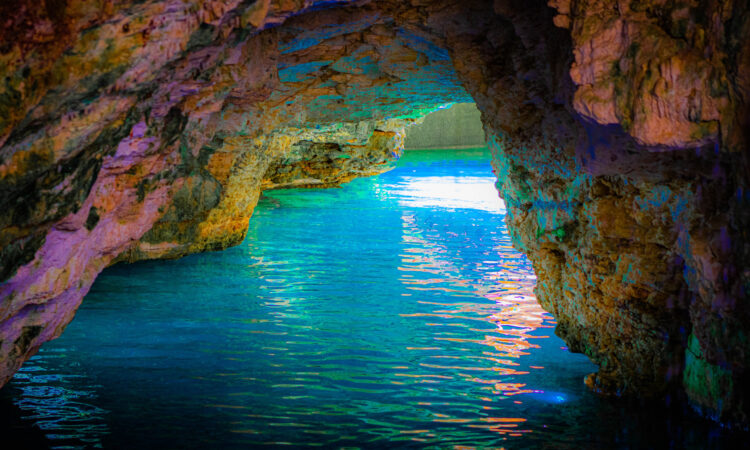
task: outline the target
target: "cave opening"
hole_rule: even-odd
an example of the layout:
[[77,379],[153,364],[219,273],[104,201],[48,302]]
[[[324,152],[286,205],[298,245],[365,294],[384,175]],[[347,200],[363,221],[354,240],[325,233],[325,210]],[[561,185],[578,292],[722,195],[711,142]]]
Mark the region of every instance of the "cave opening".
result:
[[[644,432],[658,424],[659,444],[706,446],[706,435],[729,447],[732,437],[694,419],[690,410],[726,426],[747,430],[750,296],[750,207],[747,94],[750,88],[750,8],[743,0],[683,3],[603,2],[484,0],[300,0],[124,1],[107,4],[70,0],[43,7],[24,0],[13,0],[0,8],[8,19],[0,28],[0,315],[0,384],[5,384],[43,344],[61,335],[102,270],[124,271],[122,263],[179,258],[208,251],[245,248],[255,222],[249,218],[284,204],[287,189],[346,186],[307,197],[325,204],[327,196],[364,186],[362,177],[380,174],[385,181],[405,145],[405,128],[430,112],[453,103],[477,102],[488,149],[503,205],[507,240],[536,270],[536,299],[555,318],[556,332],[572,351],[584,354],[599,367],[585,381],[603,421],[627,424],[618,428],[582,420],[617,442],[651,445]],[[450,185],[416,175],[408,188],[388,190],[412,197],[394,206],[430,210],[435,201],[467,203],[479,218],[486,200],[467,178]],[[488,416],[479,424],[444,410],[445,422],[512,438],[562,438],[524,428],[522,417]],[[425,223],[402,215],[387,232],[402,230],[398,241],[422,245],[424,254],[433,253]],[[369,223],[367,209],[355,205],[368,196],[354,194],[328,203],[352,207],[344,221]],[[581,412],[563,391],[540,402],[568,419]],[[431,439],[423,428],[376,427],[381,417],[366,416],[368,430]],[[658,416],[649,424],[606,397],[630,399]],[[220,258],[219,253],[185,258],[174,267],[202,258]],[[575,439],[599,439],[583,428]],[[361,406],[378,411],[378,405],[363,398]],[[311,207],[300,200],[295,208],[276,208],[296,211]],[[467,248],[494,238],[477,236]],[[238,434],[255,434],[256,428],[237,429]]]

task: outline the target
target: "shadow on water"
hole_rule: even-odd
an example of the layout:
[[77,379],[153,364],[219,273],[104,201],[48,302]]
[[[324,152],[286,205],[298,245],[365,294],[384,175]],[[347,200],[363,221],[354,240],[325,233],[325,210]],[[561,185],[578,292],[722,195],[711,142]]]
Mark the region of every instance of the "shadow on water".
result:
[[272,446],[380,447],[468,446],[518,448],[732,448],[746,444],[748,434],[728,432],[685,411],[600,398],[584,388],[582,377],[596,369],[584,356],[571,354],[553,333],[555,319],[540,309],[533,294],[535,277],[528,259],[513,249],[504,222],[504,208],[495,191],[486,149],[459,151],[409,151],[392,172],[345,185],[342,189],[272,191],[261,199],[243,245],[219,252],[194,255],[175,261],[154,261],[108,268],[98,279],[63,337],[44,346],[0,393],[3,430],[29,443],[25,448],[252,448]]

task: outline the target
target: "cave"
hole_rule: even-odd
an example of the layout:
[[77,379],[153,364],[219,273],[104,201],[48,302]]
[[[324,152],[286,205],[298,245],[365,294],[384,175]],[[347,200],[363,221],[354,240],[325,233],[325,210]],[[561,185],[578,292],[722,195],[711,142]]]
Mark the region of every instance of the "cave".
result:
[[111,266],[227,249],[243,243],[261,192],[293,188],[326,188],[389,170],[404,148],[405,130],[431,112],[456,103],[477,104],[513,246],[530,260],[537,278],[535,298],[556,320],[555,332],[573,352],[584,354],[599,367],[583,383],[604,399],[678,405],[730,429],[747,429],[750,398],[748,386],[750,303],[750,193],[748,189],[750,121],[750,6],[743,0],[677,1],[352,0],[266,0],[160,1],[10,0],[0,5],[0,71],[4,79],[0,92],[0,381],[4,385],[43,344],[61,335],[101,271]]

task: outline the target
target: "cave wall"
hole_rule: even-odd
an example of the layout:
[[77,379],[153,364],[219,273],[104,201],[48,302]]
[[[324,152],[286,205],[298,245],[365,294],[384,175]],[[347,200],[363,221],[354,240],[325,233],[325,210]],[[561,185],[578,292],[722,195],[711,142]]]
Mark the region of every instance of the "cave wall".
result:
[[573,351],[584,352],[601,367],[585,381],[601,394],[687,399],[701,411],[727,423],[748,424],[747,388],[750,269],[748,154],[750,71],[750,13],[744,1],[590,0],[585,1],[437,0],[314,1],[310,0],[182,1],[12,1],[0,6],[5,21],[0,29],[0,182],[0,382],[5,382],[41,344],[61,334],[99,272],[111,263],[152,258],[175,258],[193,252],[221,249],[241,242],[261,190],[296,186],[328,186],[387,170],[403,149],[404,127],[446,103],[475,101],[481,113],[514,245],[528,255],[538,276],[537,298],[558,320],[557,332]]
[[446,109],[439,110],[429,114],[422,119],[421,123],[417,123],[407,128],[404,145],[404,149],[443,149],[481,147],[486,144],[485,135],[481,120],[481,114],[474,103],[458,103]]

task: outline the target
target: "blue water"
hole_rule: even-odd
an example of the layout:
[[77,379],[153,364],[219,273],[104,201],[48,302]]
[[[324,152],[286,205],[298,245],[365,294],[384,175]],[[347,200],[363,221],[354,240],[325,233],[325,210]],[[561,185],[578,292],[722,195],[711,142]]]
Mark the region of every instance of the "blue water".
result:
[[568,353],[564,343],[553,334],[555,321],[537,305],[533,292],[535,278],[529,261],[511,247],[486,150],[408,152],[392,172],[376,177],[357,180],[339,189],[268,191],[257,206],[244,244],[221,252],[194,255],[175,261],[158,261],[112,267],[102,273],[62,337],[45,345],[0,393],[15,426],[48,446],[62,448],[251,448],[275,445],[341,447],[446,447],[571,448],[719,446],[727,439],[716,427],[659,413],[646,419],[642,410],[597,397],[584,387],[582,377],[596,369],[585,356]]

